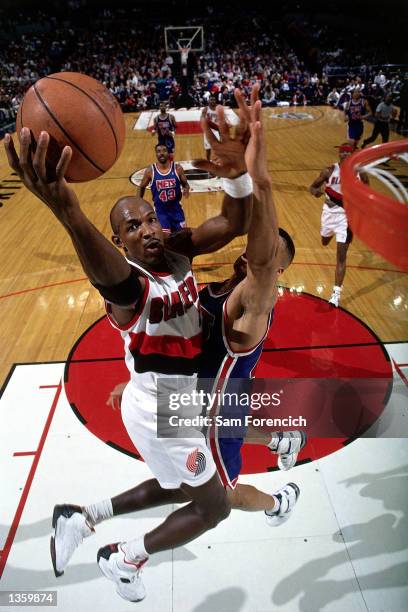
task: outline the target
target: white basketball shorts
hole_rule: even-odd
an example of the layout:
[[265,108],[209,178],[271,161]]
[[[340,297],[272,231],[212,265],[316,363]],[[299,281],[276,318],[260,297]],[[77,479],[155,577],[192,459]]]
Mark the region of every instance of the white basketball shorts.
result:
[[340,243],[347,243],[347,232],[348,224],[345,210],[340,206],[329,207],[326,203],[323,207],[321,219],[321,236],[325,237],[336,236],[336,241]]
[[202,485],[209,481],[216,471],[216,467],[211,452],[207,447],[205,437],[194,429],[194,437],[180,438],[157,437],[157,406],[150,396],[142,393],[129,382],[123,393],[121,405],[122,420],[129,436],[162,488],[167,489],[178,489],[182,483],[195,487]]

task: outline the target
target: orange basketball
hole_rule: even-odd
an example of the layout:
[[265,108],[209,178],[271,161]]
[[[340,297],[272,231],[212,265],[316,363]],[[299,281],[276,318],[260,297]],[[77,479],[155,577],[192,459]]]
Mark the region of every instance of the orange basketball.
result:
[[110,169],[119,157],[123,148],[125,136],[125,122],[119,103],[103,84],[83,74],[70,72],[62,72],[49,75],[37,81],[26,93],[19,108],[16,127],[18,134],[22,127],[29,127],[36,142],[41,131],[47,131],[50,135],[47,159],[55,165],[64,146],[69,145],[73,152],[71,161],[66,174],[66,179],[70,182],[84,182],[97,178]]

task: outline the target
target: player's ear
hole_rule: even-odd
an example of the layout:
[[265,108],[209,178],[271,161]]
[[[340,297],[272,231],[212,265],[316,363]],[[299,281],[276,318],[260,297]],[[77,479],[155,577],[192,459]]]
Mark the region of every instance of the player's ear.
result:
[[122,241],[118,235],[114,234],[111,238],[112,242],[119,248],[122,248],[126,253],[128,249],[125,247]]

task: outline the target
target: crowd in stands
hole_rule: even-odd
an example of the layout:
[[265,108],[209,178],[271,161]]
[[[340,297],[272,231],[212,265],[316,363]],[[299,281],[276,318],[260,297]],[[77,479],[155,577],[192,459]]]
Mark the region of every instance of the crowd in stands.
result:
[[[37,12],[20,13],[13,17],[7,14],[0,14],[0,124],[13,121],[24,93],[33,82],[45,75],[59,71],[81,71],[103,82],[117,98],[125,112],[157,108],[161,99],[176,107],[181,94],[179,54],[166,53],[163,44],[163,28],[168,17],[148,14],[142,17],[138,9],[131,10],[87,7],[86,0],[70,0],[64,19]],[[219,103],[234,105],[233,88],[240,87],[248,97],[254,82],[262,81],[261,97],[264,106],[330,104],[341,109],[354,87],[360,87],[372,110],[386,92],[391,92],[397,103],[406,83],[401,72],[393,74],[371,70],[368,63],[341,79],[329,78],[330,68],[349,59],[344,52],[329,51],[327,28],[310,29],[312,40],[325,40],[324,68],[313,72],[281,35],[254,11],[244,14],[218,11],[215,17],[213,7],[203,6],[201,15],[189,17],[189,25],[204,24],[205,50],[190,54],[189,64],[190,70],[189,97],[192,104],[199,106],[206,104],[210,95],[215,94]],[[82,25],[84,18],[93,27]],[[18,29],[17,23],[24,23],[26,27]]]

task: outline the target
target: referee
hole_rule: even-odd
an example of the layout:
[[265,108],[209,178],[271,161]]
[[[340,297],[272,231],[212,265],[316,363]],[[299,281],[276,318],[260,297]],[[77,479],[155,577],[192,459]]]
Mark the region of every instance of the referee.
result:
[[371,136],[363,141],[362,148],[375,141],[380,133],[381,134],[383,143],[388,142],[389,138],[389,126],[390,120],[395,118],[397,113],[397,109],[392,103],[392,98],[391,94],[387,94],[382,102],[377,106],[375,116],[375,122]]

